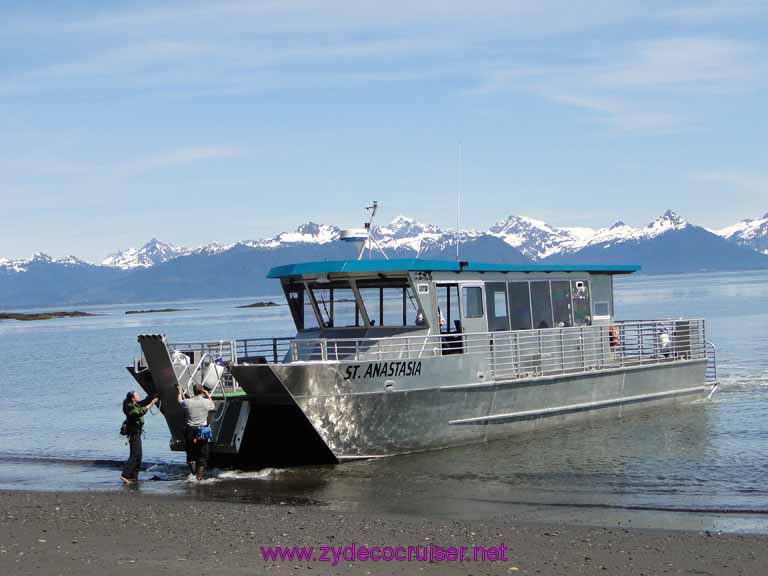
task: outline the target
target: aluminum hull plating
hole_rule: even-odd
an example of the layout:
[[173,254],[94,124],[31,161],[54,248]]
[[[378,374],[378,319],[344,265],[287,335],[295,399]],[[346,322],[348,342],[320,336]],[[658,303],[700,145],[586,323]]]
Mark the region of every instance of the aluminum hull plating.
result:
[[[494,381],[484,371],[487,367],[481,358],[467,355],[420,359],[417,376],[403,375],[415,371],[415,366],[389,367],[387,374],[377,378],[365,378],[370,363],[356,363],[241,365],[233,367],[233,374],[248,395],[243,400],[254,406],[294,406],[299,408],[318,437],[337,460],[385,456],[482,442],[532,430],[600,417],[619,416],[626,411],[707,396],[713,387],[705,381],[706,360],[691,360],[574,374]],[[243,463],[265,463],[257,443],[242,448],[239,459]],[[277,427],[274,434],[284,433]]]

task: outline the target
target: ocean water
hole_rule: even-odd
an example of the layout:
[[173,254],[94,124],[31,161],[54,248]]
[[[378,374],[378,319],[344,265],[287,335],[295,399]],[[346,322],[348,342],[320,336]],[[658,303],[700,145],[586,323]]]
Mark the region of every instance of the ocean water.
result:
[[[132,489],[158,494],[186,494],[209,499],[315,505],[341,510],[484,519],[504,518],[649,527],[768,532],[768,272],[665,276],[640,276],[617,279],[617,315],[623,319],[644,319],[680,316],[706,318],[709,339],[717,345],[720,391],[711,399],[607,420],[515,437],[487,444],[333,466],[269,469],[253,472],[213,471],[211,479],[199,484],[186,479],[182,455],[168,451],[168,434],[162,416],[148,416],[144,446],[147,481]],[[117,431],[122,420],[121,402],[127,391],[136,387],[125,369],[137,352],[137,333],[166,333],[171,340],[211,340],[293,334],[287,308],[237,309],[256,299],[232,300],[152,303],[81,308],[100,316],[33,322],[0,322],[0,344],[4,362],[0,381],[0,490],[124,490],[117,476],[128,449]],[[126,309],[182,307],[184,312],[125,316]]]

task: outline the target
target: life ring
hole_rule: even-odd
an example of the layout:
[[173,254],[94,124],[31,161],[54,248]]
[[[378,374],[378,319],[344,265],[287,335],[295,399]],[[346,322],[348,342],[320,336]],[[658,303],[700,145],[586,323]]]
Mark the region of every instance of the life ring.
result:
[[616,348],[619,344],[619,338],[618,329],[615,325],[611,325],[608,332],[609,334],[609,344],[611,348]]

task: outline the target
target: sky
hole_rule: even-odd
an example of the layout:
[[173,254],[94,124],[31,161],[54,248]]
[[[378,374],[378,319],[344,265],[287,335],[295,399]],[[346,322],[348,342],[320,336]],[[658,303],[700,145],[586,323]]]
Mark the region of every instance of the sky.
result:
[[643,226],[669,207],[696,224],[715,229],[768,212],[768,160],[766,99],[768,51],[768,2],[748,0],[600,0],[380,1],[361,0],[33,2],[0,0],[0,257],[21,258],[39,250],[58,257],[73,254],[92,261],[155,237],[184,246],[268,237],[309,220],[349,227],[361,225],[365,204],[378,199],[383,221],[402,214],[447,227],[455,226],[457,183],[462,176],[461,226],[484,229],[509,214],[524,214],[561,226],[606,226],[618,220]]

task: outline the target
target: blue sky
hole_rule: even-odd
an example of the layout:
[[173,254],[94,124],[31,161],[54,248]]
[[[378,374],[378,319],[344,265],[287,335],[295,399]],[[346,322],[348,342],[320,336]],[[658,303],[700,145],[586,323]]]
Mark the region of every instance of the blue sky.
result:
[[24,257],[36,250],[95,259],[154,237],[184,245],[265,237],[310,220],[358,226],[366,202],[379,199],[385,220],[401,213],[449,227],[454,223],[458,141],[462,142],[464,161],[463,226],[484,228],[509,213],[538,217],[557,225],[604,226],[618,219],[640,226],[670,207],[695,223],[714,228],[768,212],[768,166],[766,86],[768,3],[757,1],[558,0],[465,2],[337,1],[0,2],[0,257]]

